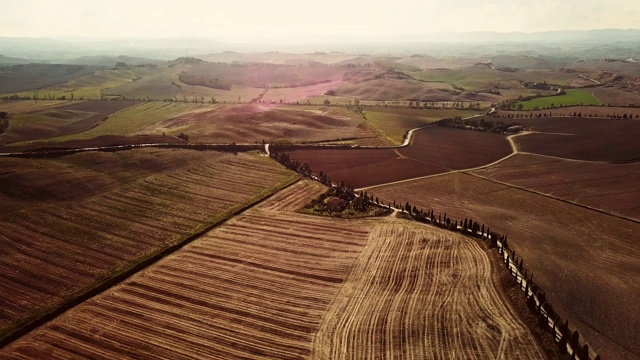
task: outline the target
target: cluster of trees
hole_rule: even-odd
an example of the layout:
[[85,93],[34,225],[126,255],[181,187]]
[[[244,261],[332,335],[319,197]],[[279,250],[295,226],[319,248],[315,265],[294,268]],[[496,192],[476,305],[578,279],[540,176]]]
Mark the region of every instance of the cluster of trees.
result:
[[[54,94],[47,94],[41,95],[37,93],[30,95],[25,94],[21,95],[14,94],[12,95],[7,95],[3,96],[2,100],[36,100],[34,101],[43,100],[76,100],[74,93],[73,92],[66,95],[61,95],[57,96]],[[80,96],[77,100],[85,100],[84,96]]]
[[304,176],[311,177],[311,169],[308,163],[301,163],[296,160],[292,160],[289,155],[290,154],[285,153],[271,152],[270,156],[283,165],[287,168],[300,174]]
[[452,102],[454,103],[443,101],[445,102],[431,101],[422,101],[416,100],[414,101],[409,101],[408,106],[411,108],[418,109],[422,108],[427,109],[441,108],[464,109],[480,109],[481,107],[480,102],[471,102],[467,103],[463,102]]
[[186,134],[181,132],[177,137],[183,140],[188,142],[189,140],[189,136]]
[[179,80],[183,83],[194,86],[202,86],[211,88],[215,89],[226,90],[231,90],[232,85],[221,80],[217,78],[212,78],[201,76],[192,75],[192,74],[181,73],[179,76]]
[[2,112],[4,111],[0,112],[0,135],[4,133],[8,127],[9,126],[9,122],[8,120],[9,116],[8,112]]
[[203,60],[198,58],[192,57],[179,57],[169,63],[169,66],[174,66],[178,64],[188,64],[188,65],[201,63],[206,62]]
[[[512,119],[527,118],[531,118],[535,117],[538,118],[554,116],[555,117],[575,117],[582,118],[583,114],[580,112],[576,112],[564,114],[556,113],[539,113],[535,114],[532,112],[527,113],[519,114],[496,114],[491,115],[495,118],[507,118]],[[618,114],[615,113],[603,115],[585,114],[584,117],[593,118],[591,117],[600,118],[623,119],[640,119],[640,114]]]
[[508,123],[499,120],[497,121],[487,121],[483,118],[474,117],[474,118],[463,119],[459,116],[451,118],[445,118],[436,122],[438,126],[464,129],[503,134],[506,133],[509,127],[520,125],[514,122]]

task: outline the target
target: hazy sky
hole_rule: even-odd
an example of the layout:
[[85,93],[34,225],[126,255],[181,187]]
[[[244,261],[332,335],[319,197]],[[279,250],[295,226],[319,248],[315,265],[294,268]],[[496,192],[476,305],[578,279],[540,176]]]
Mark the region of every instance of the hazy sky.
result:
[[406,35],[445,32],[489,31],[506,32],[516,31],[527,32],[554,30],[577,30],[611,28],[640,28],[640,0],[495,0],[491,1],[465,0],[312,0],[176,0],[172,1],[126,0],[17,0],[3,3],[0,7],[0,36],[23,37],[70,37],[133,38],[177,37],[188,36],[247,42],[270,40],[281,41],[297,41],[307,39],[321,40],[323,35],[348,38],[380,38]]

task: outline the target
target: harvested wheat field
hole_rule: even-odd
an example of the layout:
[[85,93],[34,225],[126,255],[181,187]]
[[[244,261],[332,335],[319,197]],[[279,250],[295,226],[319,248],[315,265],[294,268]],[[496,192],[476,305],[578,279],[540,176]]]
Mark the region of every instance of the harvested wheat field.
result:
[[33,320],[160,251],[181,241],[294,180],[296,176],[267,158],[253,154],[233,154],[181,150],[169,151],[147,149],[112,153],[83,153],[51,160],[0,159],[4,171],[0,177],[0,199],[12,206],[4,207],[0,214],[0,270],[3,274],[0,284],[0,339],[10,333],[21,323]]
[[412,224],[404,221],[396,223],[388,221],[374,227],[367,243],[341,290],[327,311],[315,340],[313,358],[326,359],[372,359],[376,358],[439,359],[482,359],[495,358],[526,359],[545,358],[533,337],[511,308],[496,286],[491,262],[487,254],[475,241],[460,235],[425,226]]
[[386,202],[394,200],[401,204],[407,201],[419,208],[433,209],[435,214],[446,214],[452,221],[470,218],[508,236],[510,247],[524,259],[524,266],[534,273],[533,281],[545,291],[547,299],[563,318],[567,318],[588,341],[591,349],[609,359],[637,359],[640,352],[640,345],[635,341],[640,324],[640,311],[638,302],[631,299],[640,299],[640,249],[639,245],[640,223],[616,217],[500,183],[463,173],[456,173],[370,189],[369,193],[379,197]]
[[[301,181],[274,195],[271,199],[231,220],[119,285],[80,305],[2,349],[0,357],[61,359],[76,358],[137,358],[288,359],[350,357],[357,358],[493,357],[542,358],[541,353],[531,335],[496,288],[488,257],[473,240],[404,221],[389,219],[346,220],[300,214],[292,211],[323,192],[326,188],[309,181]],[[345,348],[344,340],[357,347]]]

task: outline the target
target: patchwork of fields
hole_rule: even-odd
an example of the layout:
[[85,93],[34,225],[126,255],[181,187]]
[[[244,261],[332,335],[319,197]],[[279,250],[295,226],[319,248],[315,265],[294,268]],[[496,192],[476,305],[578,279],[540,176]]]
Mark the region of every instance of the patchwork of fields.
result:
[[[77,307],[4,348],[0,353],[4,358],[43,357],[54,359],[85,357],[110,358],[133,357],[189,358],[195,355],[213,358],[275,358],[284,359],[345,357],[386,356],[407,347],[411,349],[409,356],[422,358],[436,355],[466,354],[479,357],[498,356],[506,351],[511,355],[524,358],[541,358],[540,351],[531,335],[498,291],[487,256],[473,240],[398,220],[371,219],[353,221],[303,215],[291,211],[325,190],[316,183],[302,181],[276,194],[273,198],[209,232],[189,245],[117,286]],[[367,338],[345,353],[342,341],[351,336]],[[361,327],[376,317],[380,320],[371,336]],[[333,326],[336,320],[343,321],[352,314],[355,321],[343,329]],[[383,302],[361,302],[374,294]],[[372,287],[363,286],[372,278],[380,280]],[[478,298],[468,298],[468,291],[478,291]],[[466,313],[464,321],[457,315],[460,310]],[[388,316],[388,333],[382,330]],[[471,333],[465,324],[475,324]]]
[[[204,56],[208,61],[187,57],[166,61],[132,58],[85,58],[100,65],[31,64],[2,66],[0,142],[0,268],[0,359],[124,358],[363,359],[386,358],[548,358],[550,341],[536,339],[516,309],[506,294],[495,256],[478,240],[403,219],[403,215],[354,219],[313,216],[298,211],[313,199],[323,200],[324,186],[293,173],[263,154],[143,148],[131,151],[30,154],[12,158],[10,152],[149,143],[271,144],[271,152],[285,148],[291,159],[356,188],[364,188],[383,203],[407,204],[461,221],[470,218],[509,236],[509,246],[522,258],[555,310],[580,332],[592,351],[610,359],[634,359],[640,356],[640,277],[640,172],[638,66],[632,61],[580,60],[568,57],[509,55],[439,58],[419,54],[396,56],[356,55],[338,52],[305,54],[226,52]],[[428,125],[442,118],[478,114],[487,110],[484,120],[520,123],[526,131],[514,136]],[[418,128],[408,146],[400,147],[408,130]]]
[[640,352],[634,334],[640,326],[638,304],[628,299],[640,298],[640,282],[637,275],[640,271],[640,254],[637,235],[640,231],[640,224],[569,204],[565,202],[463,173],[456,173],[372,189],[368,191],[384,201],[408,202],[420,208],[434,210],[435,214],[445,214],[453,220],[471,218],[479,223],[488,225],[493,230],[508,235],[510,247],[525,259],[525,266],[534,272],[534,281],[546,291],[547,298],[558,312],[569,318],[569,322],[577,327],[597,352],[616,358],[627,359]]
[[359,188],[418,177],[443,173],[453,170],[472,168],[488,164],[509,155],[512,151],[508,141],[503,135],[441,127],[429,127],[416,132],[412,141],[408,147],[393,149],[303,149],[287,151],[291,159],[308,163],[313,171],[317,173],[321,171],[329,175],[333,182],[343,182]]

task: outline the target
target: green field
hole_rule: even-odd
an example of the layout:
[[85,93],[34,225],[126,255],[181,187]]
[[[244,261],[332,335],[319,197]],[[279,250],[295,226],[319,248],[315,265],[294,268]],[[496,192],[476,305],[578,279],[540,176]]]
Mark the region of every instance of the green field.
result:
[[79,133],[50,139],[52,141],[63,141],[72,140],[89,139],[104,135],[130,135],[141,132],[156,123],[186,112],[196,109],[207,107],[213,107],[216,105],[206,104],[182,103],[152,102],[148,102],[124,110],[116,113],[111,116],[105,121],[90,130]]
[[365,114],[368,121],[383,134],[392,145],[399,145],[403,142],[405,133],[411,129],[428,125],[442,118],[460,116],[464,117],[474,115],[480,113],[479,111],[467,110],[456,110],[430,109],[418,111],[411,109],[407,109],[399,108],[395,114],[392,108],[372,108],[379,111],[371,111],[365,110]]
[[515,104],[517,108],[521,104],[523,110],[533,110],[558,107],[560,106],[581,105],[602,105],[602,102],[595,97],[591,92],[578,89],[567,89],[564,95],[552,96],[537,98],[531,100],[519,102]]

